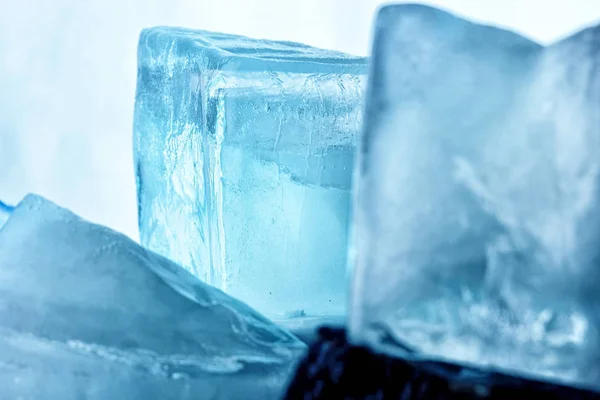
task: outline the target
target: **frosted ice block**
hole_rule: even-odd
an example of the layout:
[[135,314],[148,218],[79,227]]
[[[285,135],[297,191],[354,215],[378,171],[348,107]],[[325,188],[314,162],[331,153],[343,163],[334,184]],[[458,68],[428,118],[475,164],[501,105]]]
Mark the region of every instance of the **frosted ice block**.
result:
[[472,23],[440,10],[419,5],[399,5],[382,8],[377,19],[365,116],[365,128],[359,148],[357,209],[355,217],[356,269],[353,286],[350,330],[353,340],[393,354],[404,354],[407,347],[415,350],[414,357],[439,358],[574,384],[600,387],[600,295],[600,46],[600,27],[591,27],[546,48],[510,31]]
[[0,399],[158,399],[271,399],[280,396],[297,359],[306,348],[301,342],[245,304],[202,282],[171,261],[148,250],[124,236],[107,228],[87,222],[68,211],[38,196],[28,195],[15,209],[0,234]]
[[347,248],[350,207],[350,194],[356,138],[362,119],[363,86],[366,76],[366,59],[295,43],[269,41],[209,32],[160,27],[143,31],[139,42],[138,75],[134,135],[141,243],[149,248],[178,262],[201,279],[252,305],[272,318],[340,316],[345,314]]

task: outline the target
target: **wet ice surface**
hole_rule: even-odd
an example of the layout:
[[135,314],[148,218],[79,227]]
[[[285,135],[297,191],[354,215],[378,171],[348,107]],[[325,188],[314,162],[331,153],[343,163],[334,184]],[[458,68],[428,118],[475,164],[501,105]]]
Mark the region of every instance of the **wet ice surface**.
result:
[[28,196],[14,211],[10,219],[0,232],[0,386],[6,398],[59,399],[99,399],[116,398],[139,399],[217,399],[276,398],[284,386],[296,360],[302,353],[304,345],[244,304],[203,283],[172,262],[146,250],[122,235],[103,227],[86,222],[69,212],[37,196]]
[[144,31],[140,38],[134,135],[141,241],[151,249],[176,261],[204,281],[218,287],[278,320],[321,317],[335,318],[345,316],[347,249],[352,177],[356,139],[362,120],[363,85],[366,77],[366,59],[295,43],[267,41],[211,32],[159,27]]
[[600,284],[600,168],[600,27],[589,28],[546,48],[510,32],[471,23],[446,13],[426,6],[400,5],[383,8],[378,17],[360,157],[356,221],[357,267],[354,281],[351,329],[353,339],[392,353],[403,353],[394,341],[406,343],[424,357],[437,357],[506,369],[529,375],[600,388],[600,300],[597,289]]

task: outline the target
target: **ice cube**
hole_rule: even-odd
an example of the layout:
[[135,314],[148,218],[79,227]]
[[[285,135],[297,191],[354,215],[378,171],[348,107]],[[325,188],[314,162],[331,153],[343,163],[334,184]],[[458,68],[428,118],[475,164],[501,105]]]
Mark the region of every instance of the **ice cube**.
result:
[[248,398],[248,393],[257,393],[256,398],[274,398],[284,386],[291,368],[305,345],[241,302],[202,282],[174,263],[149,251],[122,235],[103,227],[89,223],[40,197],[28,196],[18,206],[0,233],[0,385],[6,398],[62,399],[81,398],[97,399],[118,398],[147,399]]
[[140,236],[143,245],[178,262],[201,279],[243,300],[273,318],[329,316],[343,316],[345,312],[346,272],[351,180],[357,133],[361,125],[363,92],[367,59],[293,43],[268,41],[215,33],[160,27],[143,31],[139,42],[138,77],[134,133]]
[[13,208],[10,206],[0,201],[0,229],[4,225],[10,216],[11,213]]
[[437,9],[416,5],[395,5],[382,8],[377,18],[365,117],[365,126],[358,157],[358,192],[353,237],[356,248],[356,273],[353,281],[351,331],[354,342],[367,343],[377,349],[399,354],[403,344],[418,350],[419,356],[444,358],[600,388],[599,350],[600,302],[596,289],[600,286],[600,176],[600,27],[590,28],[546,48],[512,32],[472,23]]

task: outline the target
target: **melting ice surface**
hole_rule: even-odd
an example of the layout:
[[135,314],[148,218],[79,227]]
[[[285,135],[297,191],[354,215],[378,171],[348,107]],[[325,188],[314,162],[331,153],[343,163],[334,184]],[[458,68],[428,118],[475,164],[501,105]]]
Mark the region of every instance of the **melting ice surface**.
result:
[[140,36],[134,136],[141,241],[145,246],[176,261],[204,281],[220,288],[274,318],[298,316],[341,316],[345,314],[347,249],[351,182],[357,133],[362,121],[363,86],[367,59],[293,43],[268,41],[208,32],[159,27],[146,30]]
[[244,304],[205,284],[174,263],[145,249],[122,235],[103,227],[89,223],[40,197],[28,196],[16,208],[7,224],[0,231],[0,385],[3,398],[52,399],[221,399],[276,398],[285,384],[294,361],[305,346]]
[[471,23],[439,10],[414,4],[384,7],[378,15],[365,118],[365,130],[360,147],[357,209],[355,217],[356,273],[353,284],[351,333],[354,340],[394,354],[401,352],[395,341],[410,345],[422,357],[439,357],[600,389],[600,124],[600,26],[589,28],[546,48],[511,32]]

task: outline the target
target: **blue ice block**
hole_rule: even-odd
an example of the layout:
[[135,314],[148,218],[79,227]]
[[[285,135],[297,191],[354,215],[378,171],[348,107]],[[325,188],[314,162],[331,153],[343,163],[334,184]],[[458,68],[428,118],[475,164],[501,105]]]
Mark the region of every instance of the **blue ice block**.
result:
[[88,222],[69,211],[37,195],[28,195],[18,205],[0,232],[0,399],[106,400],[111,399],[180,400],[205,399],[224,400],[277,399],[297,359],[306,348],[299,340],[243,303],[200,281],[172,262],[144,248],[123,235],[105,227]]
[[293,43],[261,40],[209,32],[159,27],[143,31],[139,40],[138,73],[134,133],[134,144],[141,242],[147,247],[180,263],[201,279],[243,300],[272,318],[341,316],[345,313],[347,248],[353,164],[357,133],[361,125],[363,92],[367,59]]
[[354,228],[356,255],[350,330],[354,342],[366,343],[377,350],[406,355],[406,347],[416,350],[413,356],[463,362],[600,389],[600,110],[600,26],[591,27],[546,48],[510,31],[472,23],[440,10],[419,5],[398,5],[382,8],[377,19],[365,115],[365,131],[360,143]]

